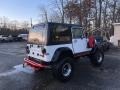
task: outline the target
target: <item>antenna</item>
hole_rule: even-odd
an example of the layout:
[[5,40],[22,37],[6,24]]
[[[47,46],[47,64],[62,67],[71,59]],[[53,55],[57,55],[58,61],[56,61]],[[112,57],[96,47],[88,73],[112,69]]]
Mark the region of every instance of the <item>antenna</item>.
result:
[[32,18],[30,18],[31,24],[31,28],[33,26],[32,22]]

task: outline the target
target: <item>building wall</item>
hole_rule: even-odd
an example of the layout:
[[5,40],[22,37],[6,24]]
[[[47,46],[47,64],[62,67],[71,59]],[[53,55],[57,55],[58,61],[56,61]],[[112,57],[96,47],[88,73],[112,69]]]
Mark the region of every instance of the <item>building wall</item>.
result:
[[114,33],[113,44],[116,46],[118,46],[118,40],[120,40],[120,23],[118,24],[114,24]]

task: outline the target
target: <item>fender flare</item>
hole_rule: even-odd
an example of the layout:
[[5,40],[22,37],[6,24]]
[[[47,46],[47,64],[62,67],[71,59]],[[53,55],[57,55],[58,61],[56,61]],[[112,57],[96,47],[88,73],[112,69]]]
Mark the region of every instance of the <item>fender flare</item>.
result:
[[67,54],[71,54],[71,58],[73,55],[73,53],[71,49],[67,47],[60,47],[62,48],[58,48],[55,52],[52,58],[52,62],[54,63],[59,61],[60,56],[63,52],[67,52]]
[[103,52],[103,48],[101,46],[95,45],[95,47],[93,49],[92,47],[91,54],[93,54],[98,50],[102,52]]

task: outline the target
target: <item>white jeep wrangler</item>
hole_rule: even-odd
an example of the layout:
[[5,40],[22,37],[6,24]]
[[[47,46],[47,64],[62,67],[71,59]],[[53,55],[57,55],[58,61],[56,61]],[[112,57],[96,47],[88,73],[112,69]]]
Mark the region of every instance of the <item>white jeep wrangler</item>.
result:
[[73,73],[73,71],[75,59],[84,56],[88,56],[93,66],[99,66],[101,65],[103,61],[104,55],[99,46],[95,45],[94,48],[88,48],[88,38],[84,35],[82,27],[79,25],[68,24],[54,23],[44,23],[42,24],[34,25],[32,28],[29,32],[27,47],[26,48],[27,56],[24,60],[24,65],[28,65],[32,67],[36,70],[38,70],[44,68],[52,69],[53,73],[53,74],[58,80],[63,81],[68,81],[71,77]]

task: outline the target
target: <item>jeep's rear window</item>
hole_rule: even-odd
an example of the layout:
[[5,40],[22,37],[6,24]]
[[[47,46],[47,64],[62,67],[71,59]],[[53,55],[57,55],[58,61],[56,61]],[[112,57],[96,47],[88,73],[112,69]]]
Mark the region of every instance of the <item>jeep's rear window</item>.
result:
[[37,44],[42,44],[40,45],[46,44],[47,33],[47,29],[45,25],[44,24],[42,25],[36,26],[32,28],[29,32],[28,41],[28,43]]
[[51,43],[56,44],[62,44],[65,43],[63,44],[67,43],[66,44],[70,42],[71,42],[71,32],[70,28],[66,25],[58,24],[54,24],[53,26],[52,24],[52,29],[50,34],[51,36]]

